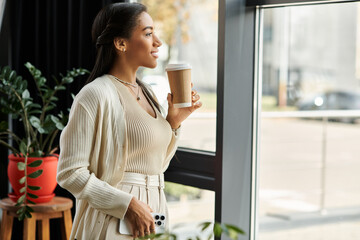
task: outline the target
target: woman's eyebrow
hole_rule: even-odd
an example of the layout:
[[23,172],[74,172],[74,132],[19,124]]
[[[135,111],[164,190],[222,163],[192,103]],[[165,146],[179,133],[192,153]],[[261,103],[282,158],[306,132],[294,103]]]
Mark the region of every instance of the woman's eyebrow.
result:
[[149,29],[153,30],[153,27],[151,26],[147,26],[141,31],[147,30],[145,29]]

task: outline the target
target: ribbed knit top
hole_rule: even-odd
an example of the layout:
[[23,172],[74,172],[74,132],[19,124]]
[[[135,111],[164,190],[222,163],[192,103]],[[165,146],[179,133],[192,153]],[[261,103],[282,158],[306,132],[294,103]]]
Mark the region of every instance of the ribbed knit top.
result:
[[127,163],[125,167],[125,172],[133,172],[151,175],[163,173],[162,166],[167,163],[164,163],[167,152],[172,136],[172,132],[171,127],[165,118],[161,114],[149,99],[141,99],[141,101],[147,101],[150,103],[156,114],[155,118],[148,113],[140,105],[131,93],[131,89],[125,86],[119,84],[117,87],[125,102],[124,107],[128,140],[128,152]]

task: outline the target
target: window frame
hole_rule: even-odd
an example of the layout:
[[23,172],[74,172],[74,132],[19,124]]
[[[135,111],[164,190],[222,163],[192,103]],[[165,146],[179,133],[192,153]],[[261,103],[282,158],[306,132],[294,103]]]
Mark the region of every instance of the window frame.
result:
[[[246,236],[239,236],[241,240],[251,240],[256,239],[257,223],[258,161],[258,147],[260,118],[258,115],[261,111],[259,102],[262,97],[257,93],[261,92],[261,86],[258,82],[258,77],[261,73],[259,48],[261,37],[260,25],[262,16],[261,8],[295,5],[334,4],[352,2],[359,2],[359,0],[341,0],[337,1],[321,0],[306,1],[302,0],[246,0],[218,0],[219,8],[218,34],[217,85],[216,152],[210,152],[183,148],[179,148],[176,153],[180,163],[174,158],[165,174],[165,180],[215,191],[215,221],[233,224],[238,226],[246,232]],[[242,102],[233,101],[236,90],[241,98]],[[234,76],[242,80],[236,82]],[[229,109],[237,109],[237,111],[229,111]],[[224,239],[230,239],[223,236]]]

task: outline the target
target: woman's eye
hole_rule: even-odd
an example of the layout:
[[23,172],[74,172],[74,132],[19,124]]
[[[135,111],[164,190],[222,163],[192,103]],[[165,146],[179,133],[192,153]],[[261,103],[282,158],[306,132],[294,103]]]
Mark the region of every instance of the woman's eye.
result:
[[152,35],[152,31],[151,33],[147,33],[146,36],[151,36]]

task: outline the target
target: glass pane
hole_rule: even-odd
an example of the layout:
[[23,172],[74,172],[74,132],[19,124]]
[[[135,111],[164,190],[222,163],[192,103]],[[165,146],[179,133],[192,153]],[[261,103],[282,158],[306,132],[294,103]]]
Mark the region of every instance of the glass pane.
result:
[[262,9],[263,16],[262,29],[262,61],[260,65],[262,72],[262,107],[260,128],[259,215],[259,223],[258,240],[283,240],[360,239],[360,158],[359,138],[360,129],[360,3],[338,3]]
[[170,182],[165,182],[165,186],[164,190],[168,203],[170,223],[170,231],[176,234],[179,240],[184,240],[190,238],[195,239],[196,235],[203,239],[208,239],[208,237],[211,233],[210,228],[203,232],[201,232],[201,228],[198,227],[199,224],[205,222],[214,222],[215,204],[215,192]]
[[217,72],[217,52],[218,0],[191,0],[176,1],[168,0],[160,2],[156,0],[141,0],[140,2],[144,4],[148,7],[148,11],[154,20],[155,30],[163,43],[159,50],[158,66],[154,69],[139,69],[138,75],[146,82],[150,83],[153,87],[154,91],[162,105],[167,108],[166,95],[170,92],[167,77],[165,72],[165,68],[168,63],[174,63],[187,62],[192,65],[192,80],[195,89],[199,92],[203,106],[191,115],[182,125],[182,129],[179,146],[202,150],[215,151],[216,129],[216,94]]

